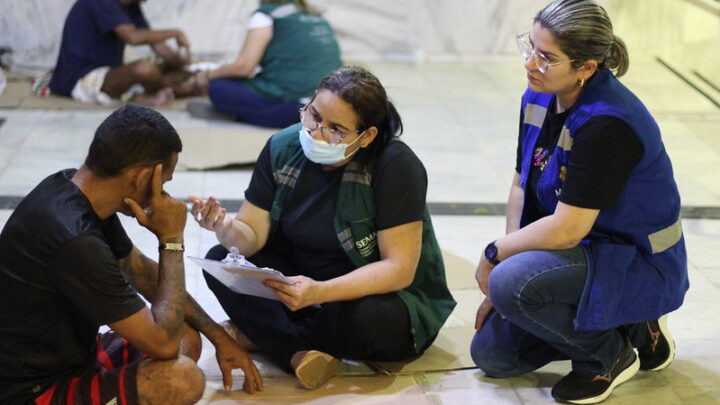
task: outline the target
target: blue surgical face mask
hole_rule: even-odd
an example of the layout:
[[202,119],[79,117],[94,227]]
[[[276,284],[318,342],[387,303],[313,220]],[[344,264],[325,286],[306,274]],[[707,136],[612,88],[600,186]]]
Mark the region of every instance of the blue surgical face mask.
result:
[[347,148],[361,138],[363,132],[355,140],[348,144],[341,144],[333,145],[323,141],[314,139],[310,134],[307,128],[302,127],[299,132],[299,139],[305,156],[312,162],[320,164],[336,164],[350,157],[360,149],[359,147],[348,156],[345,156]]

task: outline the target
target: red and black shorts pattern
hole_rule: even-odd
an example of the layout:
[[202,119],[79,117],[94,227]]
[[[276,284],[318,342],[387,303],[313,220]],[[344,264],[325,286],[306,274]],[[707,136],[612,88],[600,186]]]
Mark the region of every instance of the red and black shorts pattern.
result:
[[130,346],[126,340],[112,332],[97,335],[97,366],[87,370],[80,375],[63,380],[54,385],[34,400],[36,405],[134,405],[138,403],[137,386],[136,380],[138,367],[146,355],[136,348]]

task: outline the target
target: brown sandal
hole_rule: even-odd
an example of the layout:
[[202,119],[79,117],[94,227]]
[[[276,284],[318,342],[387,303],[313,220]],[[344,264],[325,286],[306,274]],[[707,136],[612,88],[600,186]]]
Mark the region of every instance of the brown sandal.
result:
[[329,354],[311,349],[303,358],[295,369],[296,380],[305,388],[309,390],[317,389],[323,385],[332,377],[337,373],[341,365],[341,361]]

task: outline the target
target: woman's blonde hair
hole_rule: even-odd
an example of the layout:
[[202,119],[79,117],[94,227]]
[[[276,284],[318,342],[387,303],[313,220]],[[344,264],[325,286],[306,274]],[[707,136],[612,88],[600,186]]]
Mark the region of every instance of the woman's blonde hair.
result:
[[573,66],[577,68],[590,59],[598,60],[599,68],[607,68],[612,70],[617,78],[626,73],[629,67],[629,58],[625,44],[621,39],[614,35],[612,24],[605,9],[591,0],[556,0],[548,5],[535,16],[534,22],[539,23],[553,34],[560,48],[570,59],[574,59]]

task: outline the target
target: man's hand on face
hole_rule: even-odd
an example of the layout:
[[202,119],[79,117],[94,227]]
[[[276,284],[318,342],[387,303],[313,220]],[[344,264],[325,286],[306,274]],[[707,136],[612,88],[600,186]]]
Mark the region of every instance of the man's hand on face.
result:
[[162,189],[162,164],[158,164],[154,168],[151,181],[151,196],[149,206],[146,211],[134,200],[130,198],[125,198],[124,202],[130,207],[139,224],[145,227],[156,235],[161,242],[173,239],[182,238],[187,216],[186,211],[186,206],[184,202],[173,198]]

